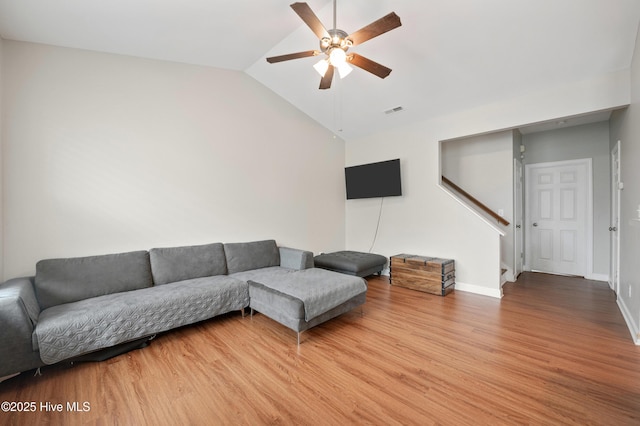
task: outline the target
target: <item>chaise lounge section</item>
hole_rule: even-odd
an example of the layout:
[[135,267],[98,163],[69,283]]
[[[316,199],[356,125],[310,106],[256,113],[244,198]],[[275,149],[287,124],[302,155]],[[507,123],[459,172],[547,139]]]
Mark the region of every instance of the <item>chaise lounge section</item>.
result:
[[313,267],[313,259],[311,251],[307,256],[298,259],[292,249],[282,248],[280,252],[289,259],[284,261],[278,258],[278,251],[266,241],[261,243],[234,243],[224,245],[230,276],[248,283],[249,287],[251,313],[257,311],[297,332],[298,345],[300,341],[300,333],[365,303],[367,287],[366,281],[362,278],[344,275]]
[[297,340],[300,345],[300,333],[364,304],[366,300],[367,285],[364,279],[328,271],[323,269],[314,268],[288,273],[272,273],[264,275],[259,281],[248,280],[249,287],[251,315],[255,310],[297,332]]

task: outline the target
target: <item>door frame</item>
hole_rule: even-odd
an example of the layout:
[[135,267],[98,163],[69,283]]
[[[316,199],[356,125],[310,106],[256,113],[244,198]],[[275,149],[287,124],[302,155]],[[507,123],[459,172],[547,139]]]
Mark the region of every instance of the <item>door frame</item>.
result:
[[[620,234],[618,233],[616,237],[612,232],[619,232],[620,227],[620,214],[621,200],[620,193],[621,189],[620,185],[621,179],[620,154],[621,144],[618,140],[610,152],[611,168],[610,166],[611,179],[610,210],[611,208],[610,226],[617,226],[618,231],[611,231],[610,240],[610,271],[609,284],[611,289],[617,294],[619,294],[620,288],[619,276],[620,266]],[[615,169],[617,163],[617,173]],[[617,174],[617,181],[615,178]]]
[[514,162],[514,247],[514,279],[517,279],[519,275],[524,269],[525,260],[524,257],[524,233],[522,228],[524,224],[524,167],[523,162],[515,157]]
[[591,279],[593,275],[593,183],[592,158],[585,158],[583,159],[569,160],[539,163],[525,164],[525,207],[524,211],[525,219],[525,240],[524,244],[525,260],[524,270],[531,271],[531,229],[532,225],[531,221],[530,202],[530,178],[532,169],[558,166],[577,165],[586,165],[586,210],[585,239],[586,243],[585,256],[585,279]]

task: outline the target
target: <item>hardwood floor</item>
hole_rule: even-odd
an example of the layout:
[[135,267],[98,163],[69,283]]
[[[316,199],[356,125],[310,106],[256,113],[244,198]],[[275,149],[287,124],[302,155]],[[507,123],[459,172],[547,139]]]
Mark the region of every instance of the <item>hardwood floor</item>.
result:
[[[262,315],[244,318],[234,313],[158,336],[147,348],[131,352],[104,362],[45,367],[39,377],[26,373],[0,384],[0,401],[37,402],[36,413],[0,413],[1,424],[120,424],[124,425],[227,424],[423,424],[588,424],[619,425],[640,423],[640,347],[634,345],[608,284],[579,279],[526,273],[515,284],[506,283],[502,300],[455,291],[444,298],[388,285],[387,277],[370,278],[368,298],[362,313],[358,309],[304,333],[298,348],[295,333]],[[46,412],[46,402],[63,404],[63,412]],[[66,404],[75,402],[87,412],[69,412]]]

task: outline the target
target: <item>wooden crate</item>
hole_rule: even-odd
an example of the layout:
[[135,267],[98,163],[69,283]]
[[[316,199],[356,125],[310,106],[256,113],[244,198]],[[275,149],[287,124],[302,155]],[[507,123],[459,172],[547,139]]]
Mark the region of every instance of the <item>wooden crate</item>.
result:
[[399,254],[390,258],[390,283],[397,286],[444,296],[453,290],[455,286],[455,264],[454,260],[405,254]]

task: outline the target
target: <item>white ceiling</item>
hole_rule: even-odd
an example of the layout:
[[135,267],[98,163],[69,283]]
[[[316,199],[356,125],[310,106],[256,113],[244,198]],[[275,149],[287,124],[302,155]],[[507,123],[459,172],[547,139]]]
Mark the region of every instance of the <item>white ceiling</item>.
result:
[[[354,51],[393,69],[391,75],[383,80],[357,68],[344,80],[335,79],[331,90],[318,91],[319,78],[312,66],[318,58],[308,58],[274,64],[267,64],[265,57],[319,48],[317,38],[290,8],[290,0],[0,0],[0,34],[3,38],[202,65],[244,71],[345,139],[355,138],[404,123],[449,113],[532,91],[542,87],[590,78],[605,73],[628,68],[631,62],[640,16],[640,0],[338,0],[338,26],[349,34],[394,10],[402,19],[401,27],[355,47]],[[332,0],[307,0],[327,29],[332,27]],[[398,106],[404,107],[401,113],[387,114],[383,112]]]

